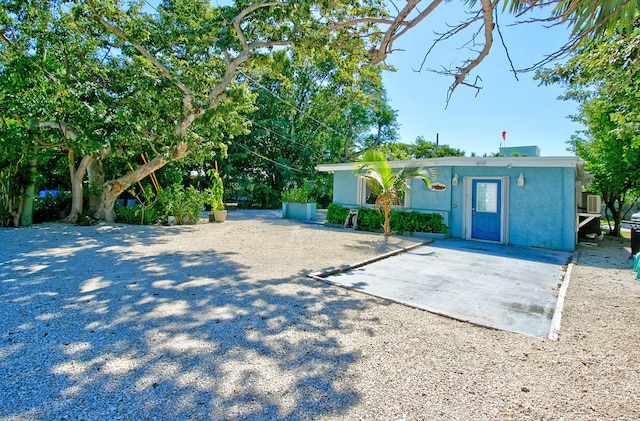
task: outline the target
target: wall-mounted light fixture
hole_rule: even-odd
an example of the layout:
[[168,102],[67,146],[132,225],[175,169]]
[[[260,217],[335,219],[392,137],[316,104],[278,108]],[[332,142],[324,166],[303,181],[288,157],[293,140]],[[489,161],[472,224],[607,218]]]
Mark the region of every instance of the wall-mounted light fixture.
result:
[[459,181],[459,177],[456,173],[453,178],[451,182],[452,186],[458,186]]
[[525,185],[525,179],[523,173],[520,173],[520,174],[517,180],[517,185],[521,187]]

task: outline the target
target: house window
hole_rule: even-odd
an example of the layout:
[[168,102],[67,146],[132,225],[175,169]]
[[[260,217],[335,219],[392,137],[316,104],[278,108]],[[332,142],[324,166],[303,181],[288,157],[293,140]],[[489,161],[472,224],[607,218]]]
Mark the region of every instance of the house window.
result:
[[[358,205],[363,206],[371,206],[375,205],[377,197],[371,190],[364,179],[360,178],[358,180]],[[398,202],[400,207],[409,207],[410,201],[410,197],[409,191],[405,191],[407,192],[402,193],[400,197]]]

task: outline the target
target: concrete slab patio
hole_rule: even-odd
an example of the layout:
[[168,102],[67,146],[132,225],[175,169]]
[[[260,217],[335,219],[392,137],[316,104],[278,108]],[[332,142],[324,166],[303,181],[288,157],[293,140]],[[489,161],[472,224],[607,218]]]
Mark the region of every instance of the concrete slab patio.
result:
[[483,326],[532,336],[545,337],[549,335],[560,288],[568,264],[573,254],[567,252],[508,246],[490,243],[450,239],[446,239],[340,273],[325,275],[319,272],[313,276],[329,283],[352,289],[445,316]]

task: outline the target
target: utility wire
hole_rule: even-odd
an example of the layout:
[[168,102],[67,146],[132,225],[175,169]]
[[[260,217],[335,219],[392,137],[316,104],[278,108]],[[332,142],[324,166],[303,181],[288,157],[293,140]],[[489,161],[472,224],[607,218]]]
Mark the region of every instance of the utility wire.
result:
[[266,127],[257,123],[249,118],[241,115],[242,119],[243,118],[252,125],[262,129],[269,133],[278,137],[287,142],[296,144],[304,147],[308,146],[308,144],[297,141],[285,136]]
[[285,164],[280,163],[267,157],[256,152],[241,144],[237,144],[238,146],[248,152],[261,158],[274,164],[285,168],[294,171],[304,174],[309,175],[311,174],[307,172],[300,169],[289,166]]
[[[291,167],[273,160],[249,149],[242,144],[236,143],[239,146],[245,150],[259,157],[275,164],[294,171],[309,175],[309,173],[298,168]],[[257,123],[250,119],[244,116],[240,116],[250,123],[264,130],[273,135],[275,135],[288,142],[293,142],[298,144],[302,146],[307,146],[299,142],[294,141]]]
[[264,90],[291,108],[306,116],[315,122],[319,125],[328,129],[339,136],[345,138],[349,137],[341,133],[334,128],[329,126],[325,123],[317,119],[296,106],[296,105],[290,103],[251,77],[241,70],[238,70],[238,73],[244,76],[256,85]]

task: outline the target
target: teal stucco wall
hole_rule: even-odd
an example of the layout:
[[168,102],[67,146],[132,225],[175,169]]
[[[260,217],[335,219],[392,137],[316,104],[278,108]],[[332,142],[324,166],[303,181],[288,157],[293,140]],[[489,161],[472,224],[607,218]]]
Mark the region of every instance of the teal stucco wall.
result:
[[357,186],[358,178],[354,175],[353,171],[348,170],[346,171],[336,171],[334,174],[333,202],[343,206],[356,206],[357,202]]
[[[472,199],[465,194],[465,176],[469,183],[472,178],[493,177],[505,177],[509,179],[508,186],[503,186],[507,197],[507,230],[506,236],[509,244],[571,251],[575,249],[576,212],[575,181],[576,176],[574,167],[531,167],[479,166],[434,166],[440,174],[432,179],[443,183],[448,187],[443,191],[431,191],[419,180],[411,180],[410,209],[425,212],[437,212],[444,215],[452,237],[463,238],[465,202]],[[334,203],[346,206],[357,206],[357,178],[352,171],[334,171]],[[524,186],[518,186],[518,176],[523,173],[525,181]],[[451,179],[458,174],[458,185],[453,187]]]

